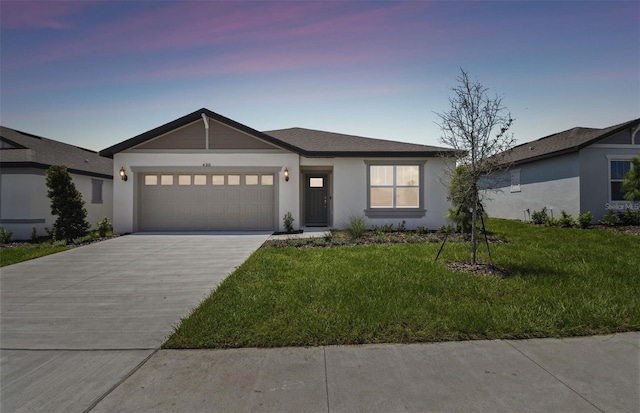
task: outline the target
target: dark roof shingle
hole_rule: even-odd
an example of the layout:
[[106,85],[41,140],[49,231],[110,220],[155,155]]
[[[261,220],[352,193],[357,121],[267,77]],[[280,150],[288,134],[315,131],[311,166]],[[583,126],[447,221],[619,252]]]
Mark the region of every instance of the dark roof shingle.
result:
[[16,149],[0,149],[0,163],[2,167],[15,166],[33,166],[45,168],[51,165],[65,165],[71,172],[107,178],[113,178],[113,160],[100,156],[96,152],[42,137],[0,126],[0,138]]

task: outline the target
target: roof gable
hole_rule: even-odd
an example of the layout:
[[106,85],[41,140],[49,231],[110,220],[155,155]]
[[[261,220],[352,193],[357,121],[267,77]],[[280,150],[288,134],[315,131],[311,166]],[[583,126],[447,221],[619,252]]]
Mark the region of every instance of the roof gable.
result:
[[113,177],[113,160],[103,157],[93,151],[46,138],[5,127],[0,127],[0,134],[2,141],[14,147],[0,149],[0,163],[3,168],[10,167],[33,167],[45,169],[52,165],[64,165],[73,173],[109,178]]
[[508,163],[521,164],[578,151],[583,148],[590,145],[601,142],[614,135],[631,128],[640,124],[640,118],[631,121],[601,129],[577,127],[516,146],[504,153],[503,163]]
[[[182,128],[189,127],[193,123],[195,128],[203,128],[202,116],[204,115],[213,121],[210,126],[210,149],[266,149],[275,147],[290,151],[306,157],[350,157],[359,156],[382,157],[429,157],[445,155],[451,156],[457,152],[453,149],[385,140],[300,128],[293,128],[261,132],[222,116],[205,108],[203,108],[178,119],[105,149],[100,152],[101,155],[111,157],[115,154],[133,148],[177,149],[177,145],[184,149],[186,145],[194,145],[194,149],[204,149],[204,137],[201,133],[202,129],[193,136],[189,135],[190,131],[185,131],[180,144],[164,142],[151,143]],[[215,136],[222,128],[227,132],[218,134],[224,137],[216,141]]]

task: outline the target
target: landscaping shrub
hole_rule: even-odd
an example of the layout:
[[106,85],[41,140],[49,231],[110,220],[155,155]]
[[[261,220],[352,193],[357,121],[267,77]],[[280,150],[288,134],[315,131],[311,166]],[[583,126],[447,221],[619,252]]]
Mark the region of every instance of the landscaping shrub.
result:
[[293,224],[294,220],[291,213],[287,212],[284,216],[283,218],[283,222],[285,230],[285,231],[290,233],[294,232]]
[[87,212],[84,207],[85,203],[82,198],[82,194],[78,191],[66,166],[52,165],[46,171],[47,196],[51,201],[51,214],[57,216],[51,235],[56,239],[71,241],[76,238],[84,236],[88,231],[90,225],[86,220]]
[[380,234],[390,233],[393,232],[393,224],[384,224],[386,225],[377,226],[373,226],[372,229],[375,233],[379,235]]
[[618,220],[621,225],[628,226],[640,225],[640,210],[635,211],[630,209],[631,208],[626,208],[626,211],[624,213],[618,212]]
[[402,232],[406,231],[406,222],[407,221],[403,220],[397,225],[397,231]]
[[618,218],[616,214],[611,210],[608,210],[608,211],[602,218],[599,222],[601,224],[607,226],[614,226],[618,224]]
[[573,218],[570,214],[567,214],[563,209],[561,212],[561,217],[558,221],[558,225],[565,228],[572,228],[577,225],[576,224],[575,220]]
[[347,227],[347,232],[351,238],[356,239],[360,239],[364,234],[366,227],[366,222],[364,216],[358,216],[350,218]]
[[13,233],[9,230],[0,225],[0,243],[7,243],[10,241],[12,234]]
[[547,217],[548,219],[547,210],[545,206],[541,211],[534,211],[531,215],[531,219],[533,223],[537,225],[541,225],[545,224]]
[[440,233],[449,234],[454,232],[454,230],[453,226],[449,225],[444,225],[440,227],[437,232]]
[[593,220],[593,214],[589,211],[579,215],[578,220],[578,226],[583,229],[587,229],[591,227]]
[[37,235],[37,231],[35,227],[32,227],[30,237],[31,242],[33,243],[37,242],[38,238]]
[[104,217],[103,220],[99,221],[97,225],[98,229],[99,236],[101,237],[105,237],[113,231],[113,227],[112,224],[108,218],[109,217]]
[[428,232],[428,227],[426,226],[419,226],[418,228],[417,226],[416,232],[419,234],[427,234]]

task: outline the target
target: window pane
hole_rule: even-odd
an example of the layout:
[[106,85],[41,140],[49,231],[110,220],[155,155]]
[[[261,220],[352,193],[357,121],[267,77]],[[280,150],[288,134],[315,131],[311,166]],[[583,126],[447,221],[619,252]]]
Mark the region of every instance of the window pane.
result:
[[371,188],[370,192],[371,204],[371,208],[393,208],[393,188]]
[[396,208],[419,208],[419,188],[415,187],[400,187],[396,189]]
[[620,181],[616,182],[611,182],[611,200],[614,201],[623,201],[625,200],[624,195],[624,193],[622,189],[622,183],[623,182]]
[[626,175],[630,169],[631,165],[631,161],[611,161],[611,180],[623,180]]
[[193,184],[196,185],[206,185],[207,183],[207,176],[205,175],[194,175],[194,179]]
[[228,175],[227,177],[228,185],[240,185],[240,175]]
[[212,185],[224,185],[224,175],[213,175],[212,178]]
[[261,178],[261,185],[269,186],[273,185],[274,181],[274,179],[273,175],[262,175]]
[[393,165],[370,165],[370,184],[374,186],[383,185],[393,185]]
[[178,185],[191,185],[191,176],[189,175],[179,175],[178,180]]
[[415,186],[419,185],[419,167],[416,165],[409,165],[405,166],[404,165],[400,166],[396,166],[396,185],[403,186]]
[[145,185],[157,185],[158,181],[158,179],[157,175],[145,175],[145,177],[144,181]]
[[320,177],[316,177],[318,178],[310,178],[309,185],[312,188],[320,188],[324,187],[324,178]]
[[246,175],[245,178],[245,184],[248,185],[257,185],[258,183],[258,175]]
[[173,185],[173,175],[161,175],[161,185]]
[[92,203],[103,203],[102,196],[102,191],[103,181],[101,180],[92,179]]

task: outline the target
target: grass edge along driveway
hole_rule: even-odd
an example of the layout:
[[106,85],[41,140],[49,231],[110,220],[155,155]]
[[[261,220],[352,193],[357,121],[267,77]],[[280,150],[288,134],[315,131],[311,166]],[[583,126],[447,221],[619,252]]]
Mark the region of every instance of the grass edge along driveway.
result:
[[449,271],[444,261],[468,260],[469,252],[468,243],[447,244],[439,261],[432,262],[440,245],[435,243],[352,246],[328,248],[264,248],[257,251],[231,275],[178,326],[163,348],[211,348],[301,346],[376,343],[403,343],[460,340],[575,336],[638,330],[640,324],[640,237],[604,231],[538,227],[514,221],[489,220],[488,230],[510,242],[491,246],[494,262],[510,271],[509,277],[481,276]]

